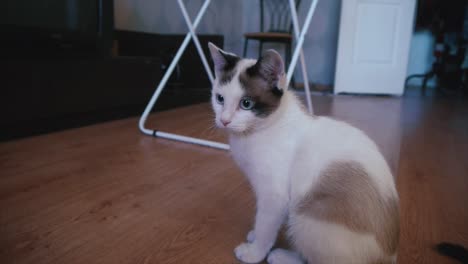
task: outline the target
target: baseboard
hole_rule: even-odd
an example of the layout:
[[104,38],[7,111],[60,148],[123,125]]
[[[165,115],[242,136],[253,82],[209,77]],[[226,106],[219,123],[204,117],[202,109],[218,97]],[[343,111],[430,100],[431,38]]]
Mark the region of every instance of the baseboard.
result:
[[[309,88],[310,86],[311,91],[322,92],[328,92],[332,93],[333,91],[333,85],[327,85],[315,83],[309,83]],[[294,86],[295,89],[298,90],[304,90],[305,85],[302,83],[296,82]]]

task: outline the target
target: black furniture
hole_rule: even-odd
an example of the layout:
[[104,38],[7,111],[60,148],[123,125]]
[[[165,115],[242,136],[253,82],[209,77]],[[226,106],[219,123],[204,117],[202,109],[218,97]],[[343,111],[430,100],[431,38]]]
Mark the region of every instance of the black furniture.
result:
[[[65,52],[54,49],[49,54],[48,49],[23,52],[21,50],[11,51],[12,56],[5,56],[8,52],[4,51],[0,61],[0,70],[3,74],[0,83],[2,95],[0,99],[0,141],[23,137],[132,116],[140,116],[181,42],[185,35],[162,35],[116,30],[114,34],[114,56],[104,56],[91,47],[87,53],[84,48],[74,53],[69,49]],[[167,87],[161,95],[155,110],[160,110],[209,101],[211,85],[207,77],[194,45],[191,42],[177,66],[177,71],[173,73]],[[209,41],[223,47],[223,37],[218,35],[200,35],[199,39],[204,49]],[[41,43],[39,40],[32,43]],[[134,128],[137,132],[137,123]]]

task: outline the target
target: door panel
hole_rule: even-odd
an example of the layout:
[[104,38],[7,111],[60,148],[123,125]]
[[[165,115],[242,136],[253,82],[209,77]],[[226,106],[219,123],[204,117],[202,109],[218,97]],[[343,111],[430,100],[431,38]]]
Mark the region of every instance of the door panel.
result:
[[345,0],[342,4],[337,62],[337,69],[335,79],[335,93],[345,92],[354,93],[385,94],[402,95],[406,74],[411,36],[413,31],[413,21],[416,0]]

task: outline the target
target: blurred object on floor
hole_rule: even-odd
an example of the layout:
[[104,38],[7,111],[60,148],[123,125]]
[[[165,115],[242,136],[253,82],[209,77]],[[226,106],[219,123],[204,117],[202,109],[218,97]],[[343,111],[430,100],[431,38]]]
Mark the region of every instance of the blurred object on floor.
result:
[[434,62],[430,71],[426,73],[416,74],[408,76],[405,82],[405,88],[409,81],[414,78],[423,78],[421,92],[425,95],[427,87],[427,82],[432,78],[436,78],[436,89],[440,92],[448,94],[459,93],[467,90],[467,80],[468,60],[466,50],[466,46],[468,42],[468,21],[467,10],[468,6],[466,0],[443,1],[437,0],[419,1],[416,25],[416,30],[422,30],[429,29],[432,33],[436,41],[433,52]]

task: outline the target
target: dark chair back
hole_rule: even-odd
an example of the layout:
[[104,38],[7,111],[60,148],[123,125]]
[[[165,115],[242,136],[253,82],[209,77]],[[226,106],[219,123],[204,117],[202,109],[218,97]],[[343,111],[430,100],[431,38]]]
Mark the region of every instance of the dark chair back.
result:
[[[260,32],[269,32],[292,33],[292,26],[291,13],[288,0],[260,0]],[[301,0],[295,0],[296,10],[299,7]]]

